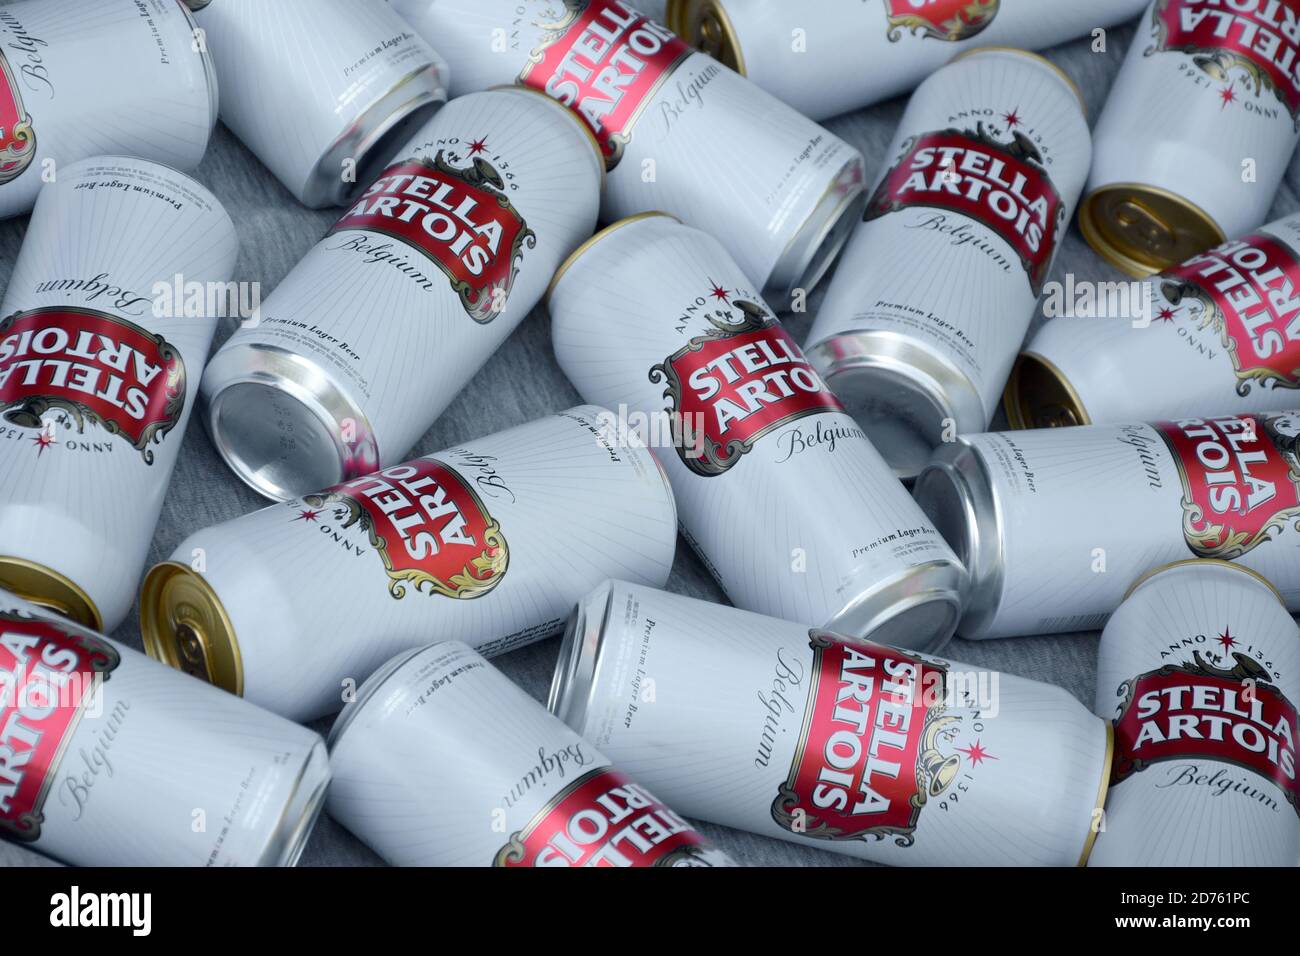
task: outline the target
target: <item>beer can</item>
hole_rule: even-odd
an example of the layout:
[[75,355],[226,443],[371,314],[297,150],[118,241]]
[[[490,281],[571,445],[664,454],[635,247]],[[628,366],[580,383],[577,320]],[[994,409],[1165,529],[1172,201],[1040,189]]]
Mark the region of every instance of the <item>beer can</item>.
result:
[[679,35],[815,121],[852,111],[909,91],[959,53],[990,45],[1039,50],[1133,18],[1145,8],[1148,0],[916,0],[804,0],[797,4],[755,0],[670,0],[666,24]]
[[1151,418],[1179,418],[1228,411],[1245,412],[1286,410],[1300,405],[1300,300],[1294,293],[1300,282],[1300,215],[1291,215],[1251,234],[1216,246],[1153,278],[1131,282],[1092,282],[1085,293],[1070,276],[1045,300],[1044,310],[1055,316],[1041,326],[1015,364],[1005,394],[1006,413],[1013,428],[1122,422]]
[[1296,65],[1300,52],[1300,0],[1241,0],[1212,4],[1199,0],[1154,0],[1143,18],[1095,128],[1095,156],[1079,221],[1083,234],[1096,251],[1117,268],[1137,277],[1150,275],[1263,224],[1300,138],[1300,87]]
[[0,218],[14,217],[32,209],[43,184],[62,172],[59,167],[95,156],[115,153],[149,159],[188,171],[199,166],[218,116],[218,88],[210,54],[197,40],[190,11],[178,0],[16,0],[0,6]]
[[218,319],[218,297],[228,292],[239,248],[234,225],[216,197],[189,176],[151,161],[118,157],[95,157],[62,166],[38,201],[0,310],[0,533],[0,586],[96,629],[113,630],[124,619],[132,603],[193,404]]
[[653,456],[637,440],[617,441],[600,408],[579,407],[194,533],[146,576],[141,597],[141,628],[146,650],[157,658],[285,716],[301,721],[337,711],[356,686],[394,654],[427,644],[429,635],[464,641],[490,657],[560,632],[573,600],[613,573],[658,585],[669,576],[676,544],[675,512],[670,489]]
[[774,297],[815,287],[842,246],[865,203],[865,161],[855,148],[683,41],[621,0],[395,0],[394,7],[449,58],[453,96],[510,82],[541,90],[566,104],[588,123],[604,151],[609,175],[603,193],[602,220],[609,222],[662,209],[690,224],[719,234],[744,271]]
[[586,400],[618,410],[623,426],[659,447],[677,499],[682,530],[733,603],[747,609],[913,647],[936,649],[950,637],[958,617],[964,571],[929,520],[924,516],[720,243],[709,235],[661,214],[622,221],[594,237],[558,273],[548,300],[558,363]]
[[202,384],[208,430],[223,457],[241,479],[268,498],[284,500],[400,462],[467,383],[538,303],[558,265],[595,229],[603,165],[588,130],[552,99],[516,87],[461,97],[438,112],[266,301],[257,323],[245,323],[211,360]]
[[1120,603],[1130,581],[1151,568],[1185,558],[1228,559],[1255,570],[1278,584],[1291,607],[1300,611],[1300,412],[1275,413],[966,435],[939,449],[918,481],[914,496],[969,568],[971,582],[958,632],[969,639],[1099,629]]
[[330,736],[330,762],[334,776],[327,812],[392,864],[410,866],[583,867],[638,866],[729,866],[734,864],[682,817],[612,765],[610,761],[464,643],[448,641],[397,656],[374,674],[339,717]]
[[1019,50],[984,49],[965,54],[922,84],[910,101],[874,193],[819,310],[808,339],[809,357],[900,478],[914,479],[944,436],[987,429],[1035,311],[1035,307],[1087,176],[1091,141],[1080,97],[1070,78],[1041,57]]
[[1295,866],[1300,859],[1300,790],[1296,778],[1297,703],[1300,699],[1300,631],[1267,581],[1239,565],[1194,559],[1167,566],[1140,579],[1102,633],[1095,712],[1114,726],[1115,754],[1103,828],[1090,861],[1095,866]]
[[315,733],[177,673],[112,640],[0,591],[0,837],[76,866],[287,866],[297,862],[323,805],[330,770],[324,741]]
[[213,56],[222,91],[221,119],[300,202],[314,209],[343,204],[382,170],[395,150],[446,101],[446,63],[382,0],[215,0],[188,0]]
[[567,628],[550,697],[551,710],[620,766],[689,817],[890,865],[1080,865],[1088,858],[1110,771],[1111,744],[1108,726],[1060,687],[992,672],[617,581],[602,585],[579,604]]

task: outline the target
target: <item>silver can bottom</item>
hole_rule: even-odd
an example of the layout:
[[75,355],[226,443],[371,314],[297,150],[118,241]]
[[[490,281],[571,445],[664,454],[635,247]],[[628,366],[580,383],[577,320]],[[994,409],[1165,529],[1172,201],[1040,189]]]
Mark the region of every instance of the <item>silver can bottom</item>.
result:
[[765,296],[787,300],[799,288],[807,294],[821,281],[846,243],[854,227],[863,215],[869,196],[865,188],[864,162],[856,156],[843,166],[816,206],[786,247],[774,266],[764,291]]
[[965,570],[951,561],[943,560],[912,566],[893,578],[860,594],[822,626],[833,633],[925,653],[938,653],[954,635],[962,613],[962,595],[965,585]]
[[301,770],[293,791],[261,862],[262,866],[293,867],[299,861],[317,821],[324,808],[330,777],[328,754],[324,741],[320,741],[312,749]]

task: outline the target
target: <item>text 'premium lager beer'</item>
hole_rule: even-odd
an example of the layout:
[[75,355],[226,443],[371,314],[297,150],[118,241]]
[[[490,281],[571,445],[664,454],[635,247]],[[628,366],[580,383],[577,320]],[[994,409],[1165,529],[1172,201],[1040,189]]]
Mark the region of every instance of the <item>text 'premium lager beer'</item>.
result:
[[212,359],[203,381],[207,425],[220,452],[239,477],[264,495],[281,500],[361,476],[399,461],[539,301],[558,265],[594,230],[603,166],[590,133],[556,102],[530,91],[508,88],[459,98],[437,114],[265,302],[257,326],[241,328]]
[[0,591],[0,839],[11,840],[70,864],[84,866],[282,866],[296,863],[322,806],[329,775],[325,745],[317,734],[169,669],[131,649]]
[[397,0],[395,7],[449,58],[453,95],[513,82],[543,91],[569,106],[590,126],[603,148],[609,173],[603,195],[602,220],[609,222],[658,209],[719,235],[747,274],[772,296],[813,288],[837,254],[863,205],[864,161],[856,149],[703,53],[697,51],[622,0]]
[[449,641],[396,657],[371,678],[340,716],[330,737],[333,780],[328,812],[394,865],[536,867],[728,866],[732,863],[690,824],[625,774],[468,646]]
[[140,624],[149,654],[286,716],[301,720],[337,711],[349,692],[394,654],[426,644],[430,635],[462,641],[491,656],[558,633],[572,601],[609,575],[625,573],[658,586],[669,577],[676,541],[676,515],[667,481],[645,445],[613,436],[604,409],[581,407],[412,461],[193,534],[144,580]]
[[1034,54],[1002,49],[974,51],[934,74],[913,95],[864,218],[851,239],[808,338],[808,355],[900,478],[914,478],[943,437],[988,428],[1086,178],[1090,153],[1089,132],[1076,87],[1060,70]]
[[61,167],[38,201],[0,313],[0,586],[88,625],[107,630],[116,628],[130,608],[190,414],[218,319],[208,294],[191,297],[184,289],[227,290],[239,250],[233,223],[217,199],[196,181],[168,167],[139,159],[97,157]]
[[1103,827],[1090,862],[1099,866],[1295,866],[1300,859],[1300,786],[1297,781],[1297,705],[1300,701],[1300,631],[1267,581],[1237,565],[1187,560],[1141,579],[1107,625],[1100,644],[1096,712],[1114,725],[1115,755]]
[[999,674],[667,593],[614,581],[601,586],[579,604],[566,633],[550,697],[551,711],[678,810],[692,817],[890,865],[1076,865],[1087,859],[1110,768],[1108,728],[1062,688]]
[[759,612],[914,647],[937,648],[948,639],[955,624],[964,572],[942,540],[718,241],[665,215],[651,215],[611,226],[578,251],[558,274],[549,299],[556,355],[562,368],[587,400],[618,410],[652,442],[673,445],[662,452],[680,510],[682,530],[734,604]]

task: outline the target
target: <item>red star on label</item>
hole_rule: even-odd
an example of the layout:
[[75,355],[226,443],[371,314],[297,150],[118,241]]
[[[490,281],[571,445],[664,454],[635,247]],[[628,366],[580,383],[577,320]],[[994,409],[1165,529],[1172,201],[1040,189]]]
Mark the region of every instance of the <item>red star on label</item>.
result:
[[475,141],[472,141],[469,145],[469,154],[472,155],[486,151],[486,138]]
[[981,745],[978,738],[975,743],[966,748],[956,748],[961,752],[966,754],[971,763],[972,767],[977,766],[984,760],[996,760],[998,759],[987,752]]
[[1172,322],[1175,317],[1175,311],[1166,306],[1157,313],[1157,318],[1162,321],[1167,322]]
[[55,445],[56,441],[55,437],[50,432],[45,431],[31,439],[37,448],[38,458],[43,454],[44,450]]
[[301,511],[295,521],[299,520],[309,522],[315,522],[322,511],[309,509]]
[[1018,114],[1018,109],[1015,109],[1007,113],[1002,114],[1004,120],[1009,128],[1014,128],[1020,125],[1022,121]]
[[1225,652],[1237,644],[1236,639],[1231,636],[1230,629],[1225,627],[1225,632],[1216,639],[1223,647]]
[[1231,103],[1236,101],[1235,89],[1231,85],[1222,90],[1219,94],[1221,101],[1221,110]]
[[711,294],[714,298],[722,301],[723,302],[729,302],[729,291],[721,287],[714,281]]

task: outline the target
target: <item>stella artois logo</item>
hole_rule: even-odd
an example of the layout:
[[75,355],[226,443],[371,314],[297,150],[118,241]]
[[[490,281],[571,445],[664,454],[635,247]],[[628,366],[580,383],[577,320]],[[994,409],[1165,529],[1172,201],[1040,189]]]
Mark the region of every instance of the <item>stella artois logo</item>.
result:
[[[902,155],[880,182],[863,216],[868,221],[905,209],[928,208],[965,215],[989,228],[1012,248],[1020,261],[1036,296],[1042,289],[1061,235],[1066,227],[1066,208],[1046,169],[1043,157],[1036,145],[1009,121],[1010,142],[1001,141],[980,122],[975,130],[948,129],[915,136],[904,144]],[[1007,114],[1016,118],[1014,109]]]
[[813,838],[831,840],[880,840],[893,835],[898,846],[912,846],[919,817],[928,800],[947,791],[961,770],[961,757],[943,752],[945,728],[961,719],[945,712],[946,669],[896,649],[810,631],[814,660],[802,729],[788,778],[780,788],[770,811],[779,827]]
[[498,171],[482,157],[471,158],[468,168],[454,167],[440,150],[433,160],[419,159],[397,163],[385,172],[331,230],[330,235],[350,230],[359,230],[391,237],[418,251],[446,275],[468,315],[475,321],[486,325],[502,313],[522,262],[524,248],[534,248],[537,238],[506,195],[504,181]]
[[631,867],[712,866],[706,855],[711,849],[694,827],[621,773],[609,768],[594,770],[571,783],[535,815],[522,830],[516,832],[495,856],[494,867]]
[[1300,816],[1296,770],[1297,709],[1269,680],[1268,671],[1245,653],[1233,652],[1234,666],[1225,669],[1206,661],[1197,650],[1191,662],[1164,666],[1122,683],[1117,693],[1123,698],[1114,721],[1116,750],[1112,774],[1113,786],[1159,762],[1200,758],[1231,763],[1263,777],[1281,789],[1287,801]]
[[539,25],[545,33],[519,77],[520,83],[550,95],[574,111],[591,129],[604,154],[608,171],[614,169],[621,159],[636,124],[659,89],[679,65],[693,53],[692,48],[654,20],[650,20],[620,0],[563,0],[564,14]]
[[1300,0],[1235,0],[1221,3],[1202,0],[1158,0],[1153,9],[1154,42],[1144,55],[1172,51],[1192,55],[1194,65],[1213,82],[1225,85],[1218,91],[1224,107],[1235,100],[1235,84],[1239,81],[1257,97],[1266,89],[1289,111],[1294,123],[1300,124]]
[[884,0],[889,26],[888,36],[891,41],[897,42],[907,33],[949,42],[966,40],[977,35],[990,25],[998,12],[1000,0]]
[[390,594],[399,600],[405,596],[409,585],[419,592],[464,599],[478,598],[498,586],[508,567],[508,547],[500,527],[471,486],[447,465],[432,459],[418,459],[302,499],[307,508],[299,516],[316,520],[320,510],[334,506],[334,518],[345,529],[358,524],[368,533],[370,544],[380,556],[388,573]]
[[62,758],[81,719],[86,705],[94,698],[99,683],[121,663],[115,647],[88,633],[67,631],[50,622],[6,611],[0,613],[0,836],[28,843],[39,839],[44,816],[42,811]]
[[31,118],[25,108],[17,80],[4,53],[0,50],[0,187],[17,178],[28,168],[36,153],[36,138]]
[[1161,293],[1175,309],[1170,309],[1169,320],[1181,306],[1189,306],[1201,329],[1215,329],[1231,359],[1238,379],[1237,393],[1246,396],[1254,383],[1264,387],[1300,388],[1300,270],[1300,263],[1290,247],[1271,236],[1263,233],[1231,241],[1198,255],[1161,276]]
[[29,429],[44,429],[43,417],[52,410],[62,411],[82,434],[88,421],[129,442],[151,466],[155,457],[151,446],[159,442],[179,423],[185,406],[188,379],[180,352],[162,337],[121,318],[88,309],[72,308],[48,308],[16,313],[0,323],[0,413],[10,424]]

